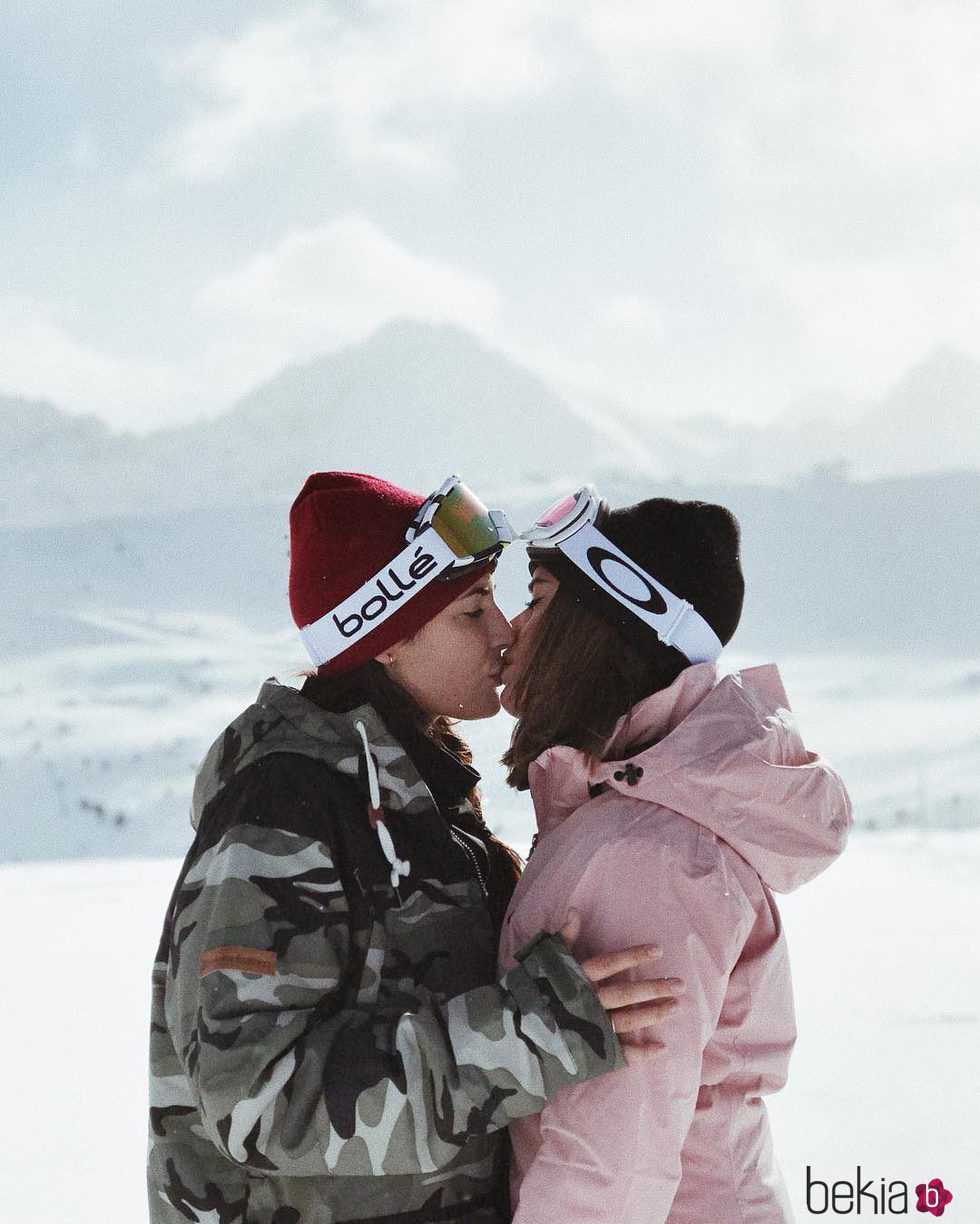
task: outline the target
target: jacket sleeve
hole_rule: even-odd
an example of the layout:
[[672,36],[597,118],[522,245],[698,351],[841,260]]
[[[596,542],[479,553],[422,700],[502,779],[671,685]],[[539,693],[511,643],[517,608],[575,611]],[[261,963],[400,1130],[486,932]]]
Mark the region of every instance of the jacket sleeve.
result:
[[[443,1002],[427,1001],[415,1013],[342,1005],[342,984],[351,950],[348,904],[328,843],[292,831],[250,823],[236,825],[189,870],[177,895],[166,1019],[196,1095],[208,1136],[230,1159],[253,1170],[294,1176],[396,1174],[431,1171],[448,1163],[469,1138],[504,1127],[512,1118],[536,1112],[560,1087],[625,1065],[622,1051],[605,1012],[576,961],[559,938],[545,935],[523,948],[519,965],[502,979]],[[369,976],[384,950],[368,946],[364,972]]]
[[678,976],[686,982],[678,1008],[657,1033],[667,1048],[652,1060],[586,1084],[564,1088],[544,1107],[540,1119],[540,1145],[525,1168],[513,1219],[516,1224],[583,1224],[587,1222],[663,1224],[681,1179],[680,1153],[694,1114],[701,1078],[702,1053],[717,1024],[730,973],[751,922],[744,893],[727,874],[714,838],[685,821],[672,840],[628,835],[606,847],[593,860],[568,904],[580,911],[584,924],[574,951],[583,958],[609,948],[644,942],[660,943],[665,953],[649,967],[630,971],[630,977]]

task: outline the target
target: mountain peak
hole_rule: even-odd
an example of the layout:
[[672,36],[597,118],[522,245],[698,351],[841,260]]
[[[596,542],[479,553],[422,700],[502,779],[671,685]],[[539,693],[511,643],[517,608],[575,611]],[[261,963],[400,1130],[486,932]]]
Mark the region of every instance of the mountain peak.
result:
[[37,442],[50,437],[54,440],[68,437],[87,441],[108,439],[112,432],[103,420],[91,414],[69,413],[46,400],[0,395],[0,436],[4,441]]

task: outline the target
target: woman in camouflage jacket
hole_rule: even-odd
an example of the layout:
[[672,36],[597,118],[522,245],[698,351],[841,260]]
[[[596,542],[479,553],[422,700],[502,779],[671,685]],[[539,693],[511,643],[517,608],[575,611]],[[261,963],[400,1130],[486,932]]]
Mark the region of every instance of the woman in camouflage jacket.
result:
[[[500,656],[513,637],[489,586],[493,558],[459,578],[427,584],[341,654],[321,661],[299,690],[267,679],[255,700],[213,743],[196,778],[192,815],[196,832],[169,905],[154,972],[148,1177],[151,1224],[330,1224],[334,1221],[506,1221],[505,1128],[512,1119],[539,1112],[558,1089],[651,1056],[660,1043],[633,1045],[616,1037],[667,1015],[676,983],[647,981],[628,986],[592,985],[651,954],[650,948],[612,954],[578,965],[559,936],[541,933],[518,953],[518,965],[499,982],[494,969],[499,923],[517,877],[512,857],[483,825],[474,788],[478,778],[445,716],[486,718],[497,711]],[[397,554],[423,499],[367,477],[329,472],[311,477],[291,510],[290,606],[301,629],[340,604]]]

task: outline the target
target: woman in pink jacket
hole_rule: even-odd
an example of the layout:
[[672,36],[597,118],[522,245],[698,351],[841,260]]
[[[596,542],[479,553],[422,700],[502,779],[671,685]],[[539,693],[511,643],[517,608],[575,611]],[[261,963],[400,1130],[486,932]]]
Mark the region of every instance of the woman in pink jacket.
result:
[[590,486],[553,507],[530,532],[531,602],[513,624],[518,636],[505,655],[503,706],[520,717],[506,758],[512,786],[531,789],[538,827],[532,855],[511,902],[501,940],[500,969],[506,972],[528,936],[579,915],[575,955],[656,938],[665,954],[653,972],[684,978],[687,990],[665,1032],[667,1052],[654,1062],[560,1091],[541,1114],[513,1123],[512,1202],[516,1224],[620,1222],[630,1224],[780,1224],[793,1219],[772,1149],[763,1096],[783,1086],[796,1031],[787,947],[772,890],[788,891],[816,876],[842,851],[850,820],[849,798],[837,774],[801,741],[775,664],[722,676],[715,661],[739,623],[744,592],[737,520],[721,506],[657,498],[611,512]]

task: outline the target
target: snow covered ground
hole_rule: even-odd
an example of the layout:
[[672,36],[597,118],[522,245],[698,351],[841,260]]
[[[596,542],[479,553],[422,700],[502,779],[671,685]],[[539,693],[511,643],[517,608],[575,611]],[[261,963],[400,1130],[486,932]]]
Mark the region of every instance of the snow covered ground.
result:
[[[980,867],[980,832],[856,833],[844,858],[815,883],[780,901],[793,953],[800,1036],[788,1087],[770,1103],[778,1151],[799,1221],[810,1219],[804,1199],[805,1167],[821,1181],[868,1179],[917,1183],[939,1176],[955,1196],[946,1217],[962,1224],[980,1221],[980,1170],[975,1156],[980,1076],[977,1069],[980,1023],[977,878]],[[134,1224],[146,1218],[143,1182],[149,972],[163,911],[178,865],[177,860],[115,860],[11,865],[0,868],[0,965],[5,1001],[0,1013],[0,1047],[5,1053],[6,1106],[0,1113],[0,1222],[9,1224]]]
[[[85,857],[180,855],[188,842],[187,813],[194,774],[211,741],[255,696],[268,675],[297,686],[308,664],[294,628],[263,632],[228,616],[121,609],[92,609],[63,615],[35,628],[46,649],[7,647],[0,675],[0,862]],[[849,783],[858,823],[878,827],[980,827],[980,661],[976,656],[945,660],[840,655],[781,658],[779,666],[806,740],[836,765]],[[508,791],[497,763],[510,735],[510,720],[505,715],[464,727],[484,776],[485,805],[492,824],[509,839],[526,843],[532,834],[527,799]],[[502,605],[512,613],[519,606],[527,572],[513,565],[504,575]],[[731,651],[722,658],[729,670],[770,660]]]

